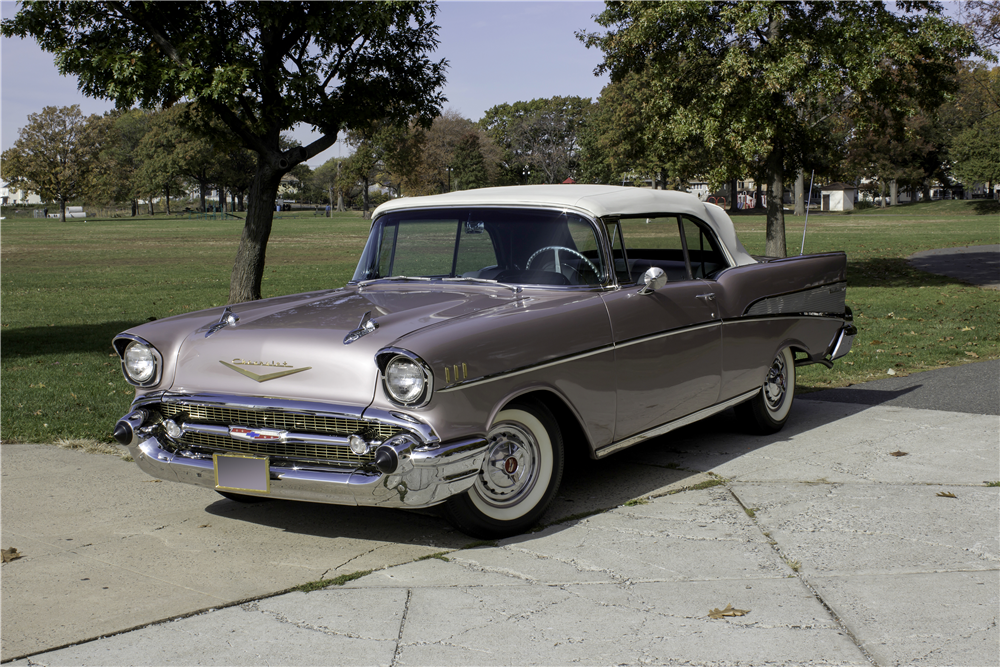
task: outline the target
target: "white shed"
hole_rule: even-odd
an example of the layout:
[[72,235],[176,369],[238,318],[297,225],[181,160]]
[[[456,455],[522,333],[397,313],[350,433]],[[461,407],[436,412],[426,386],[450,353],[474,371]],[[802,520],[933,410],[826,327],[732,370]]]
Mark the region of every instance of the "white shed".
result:
[[821,191],[821,211],[842,211],[853,210],[857,190],[856,186],[839,182],[822,186]]

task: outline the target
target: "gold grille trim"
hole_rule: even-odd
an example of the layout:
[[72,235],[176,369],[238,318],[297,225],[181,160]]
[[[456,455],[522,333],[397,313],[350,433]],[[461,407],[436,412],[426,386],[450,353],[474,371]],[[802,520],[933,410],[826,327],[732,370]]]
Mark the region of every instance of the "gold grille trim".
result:
[[[311,434],[346,437],[359,432],[369,439],[385,440],[402,431],[399,427],[374,421],[284,411],[243,409],[206,405],[169,402],[160,404],[159,409],[164,418],[181,418],[187,423],[283,430],[306,435]],[[374,461],[374,451],[362,456],[355,455],[347,445],[315,443],[260,441],[243,441],[220,435],[200,433],[185,433],[180,440],[184,445],[222,452],[234,452],[273,457],[360,464]]]

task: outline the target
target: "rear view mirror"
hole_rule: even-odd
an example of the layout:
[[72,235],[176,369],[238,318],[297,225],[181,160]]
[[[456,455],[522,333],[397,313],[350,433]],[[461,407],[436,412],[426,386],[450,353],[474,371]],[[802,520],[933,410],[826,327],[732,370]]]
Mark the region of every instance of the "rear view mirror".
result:
[[641,280],[643,286],[638,293],[642,294],[649,294],[659,289],[665,285],[667,281],[667,276],[662,268],[654,266],[648,269],[644,274]]

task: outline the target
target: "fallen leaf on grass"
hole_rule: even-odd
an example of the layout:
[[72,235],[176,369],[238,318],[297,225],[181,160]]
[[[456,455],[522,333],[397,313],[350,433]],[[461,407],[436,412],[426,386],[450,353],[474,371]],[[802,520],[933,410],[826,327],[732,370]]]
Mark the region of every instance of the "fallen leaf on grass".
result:
[[952,498],[956,498],[958,497],[954,494],[950,492],[940,492],[936,494],[938,498],[939,497]]
[[721,619],[727,617],[732,617],[745,616],[751,610],[734,609],[731,604],[727,604],[726,608],[721,610],[717,608],[710,611],[709,614],[709,618],[716,619]]
[[967,351],[965,351],[965,355],[969,356],[973,358],[977,358],[980,356],[979,355],[973,352]]
[[0,553],[2,553],[2,562],[5,563],[21,558],[23,555],[15,548],[12,547],[7,549],[3,549]]
[[901,451],[897,450],[897,451],[890,453],[890,456],[899,457],[905,456],[909,454],[906,452]]

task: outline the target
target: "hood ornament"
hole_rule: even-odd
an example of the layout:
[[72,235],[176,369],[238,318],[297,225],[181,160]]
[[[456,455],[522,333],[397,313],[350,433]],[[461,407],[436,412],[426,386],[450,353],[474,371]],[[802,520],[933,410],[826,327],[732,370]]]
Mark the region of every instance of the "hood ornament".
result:
[[371,311],[367,311],[363,316],[358,326],[358,328],[348,333],[345,337],[343,343],[347,345],[354,342],[364,336],[374,332],[379,326],[377,322],[371,319]]
[[234,325],[239,321],[239,317],[232,312],[231,308],[227,304],[219,321],[206,331],[205,338],[210,336],[225,327]]
[[[234,359],[232,364],[220,360],[221,364],[259,383],[260,383],[312,369],[310,367],[296,368],[292,368],[283,362],[281,364],[274,362],[252,362],[241,359]],[[284,368],[284,370],[263,374],[258,374],[244,368],[240,367],[234,364],[258,366],[264,366]]]

